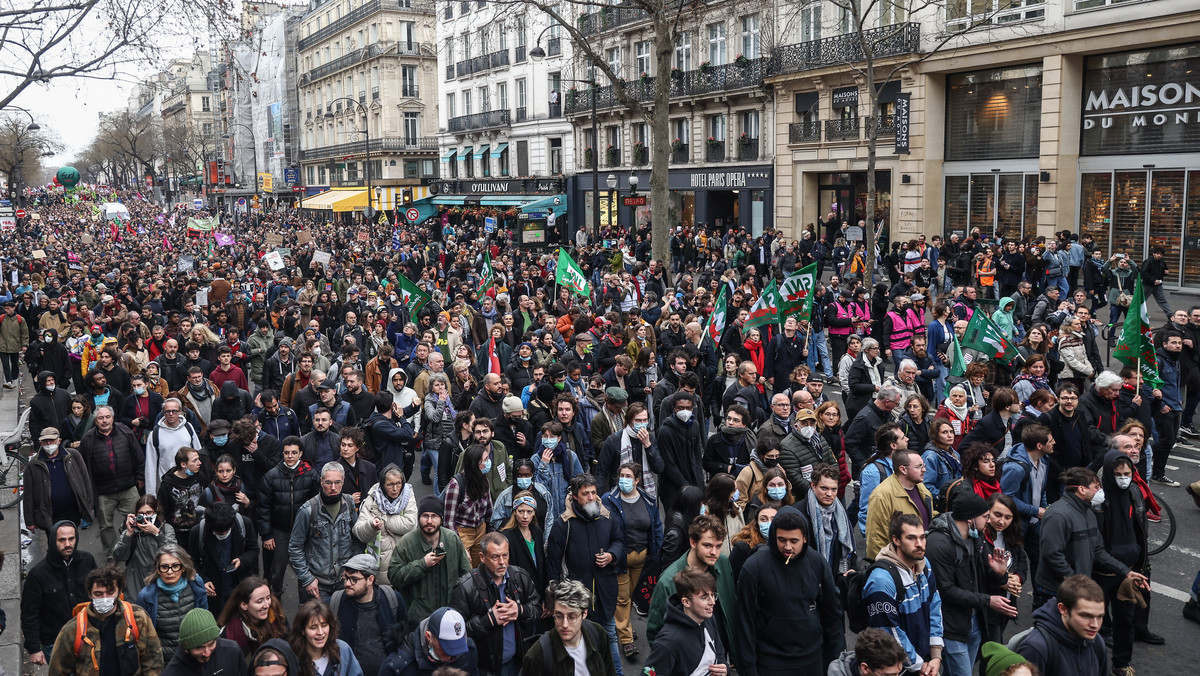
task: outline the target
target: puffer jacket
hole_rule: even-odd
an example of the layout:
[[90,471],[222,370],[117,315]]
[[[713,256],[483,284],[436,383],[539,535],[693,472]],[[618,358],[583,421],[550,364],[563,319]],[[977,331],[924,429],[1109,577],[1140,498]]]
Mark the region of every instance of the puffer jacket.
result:
[[1087,358],[1086,347],[1081,336],[1072,335],[1059,340],[1059,356],[1064,365],[1063,369],[1060,374],[1060,378],[1087,378],[1093,376],[1095,372],[1093,367]]
[[424,438],[424,448],[436,452],[440,447],[445,438],[454,433],[454,412],[449,394],[444,402],[440,401],[435,393],[429,391],[424,398],[422,419]]
[[779,466],[785,470],[793,493],[797,500],[803,500],[809,491],[809,481],[805,473],[805,467],[810,475],[813,467],[819,464],[829,464],[837,466],[837,459],[821,434],[816,433],[809,439],[804,439],[800,432],[800,427],[794,426],[792,430],[781,442],[781,452],[779,458]]
[[[353,528],[354,536],[370,548],[378,540],[379,570],[384,571],[388,570],[392,553],[401,537],[416,528],[418,516],[415,496],[411,485],[405,483],[401,495],[403,507],[401,512],[391,515],[386,514],[380,509],[378,496],[383,492],[382,484],[376,484],[366,492],[360,505],[358,516]],[[377,518],[383,522],[383,528],[377,531],[372,522]]]
[[251,383],[261,383],[265,364],[271,353],[275,348],[274,336],[269,332],[265,335],[255,330],[246,341],[249,351],[249,379]]
[[289,560],[301,587],[308,586],[314,579],[327,586],[338,583],[342,565],[353,556],[364,551],[363,545],[355,539],[352,532],[357,516],[357,510],[351,495],[341,494],[341,506],[335,520],[322,505],[321,495],[315,496],[305,503],[296,515],[288,550]]
[[309,462],[301,459],[296,468],[291,469],[281,462],[265,474],[260,485],[259,501],[257,505],[256,528],[264,539],[272,537],[271,533],[278,531],[291,532],[296,514],[302,505],[317,494],[319,487],[319,475]]

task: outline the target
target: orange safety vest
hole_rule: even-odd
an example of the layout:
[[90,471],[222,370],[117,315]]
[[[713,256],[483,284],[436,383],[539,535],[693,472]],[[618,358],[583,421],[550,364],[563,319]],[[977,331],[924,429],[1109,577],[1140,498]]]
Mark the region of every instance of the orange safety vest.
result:
[[976,272],[977,278],[981,286],[992,286],[994,282],[995,272],[995,260],[986,258],[977,265]]

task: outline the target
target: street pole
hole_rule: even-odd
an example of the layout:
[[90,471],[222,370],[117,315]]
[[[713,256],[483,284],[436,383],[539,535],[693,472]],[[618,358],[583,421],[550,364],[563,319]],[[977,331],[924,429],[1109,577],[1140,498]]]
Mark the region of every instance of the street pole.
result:
[[598,171],[599,160],[598,153],[599,145],[597,107],[597,82],[594,77],[589,83],[591,98],[592,130],[593,134],[592,139],[593,143],[592,164],[593,192],[593,244],[598,243],[600,236],[600,220],[599,203],[600,197]]
[[[368,224],[374,215],[372,212],[372,200],[373,194],[371,174],[371,156],[369,126],[369,118],[364,118],[364,131],[366,147],[365,157],[366,159],[365,174],[368,202],[367,208],[364,212],[364,216],[368,220]],[[366,115],[366,108],[363,106],[364,115]]]

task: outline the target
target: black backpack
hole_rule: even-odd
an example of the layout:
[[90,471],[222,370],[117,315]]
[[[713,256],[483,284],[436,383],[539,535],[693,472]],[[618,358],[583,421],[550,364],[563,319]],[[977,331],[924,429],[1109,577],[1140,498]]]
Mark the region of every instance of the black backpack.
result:
[[850,577],[847,587],[845,606],[850,630],[855,633],[859,633],[868,627],[868,615],[863,593],[866,584],[872,572],[879,568],[883,568],[891,573],[896,591],[895,604],[898,610],[905,596],[905,589],[898,567],[890,561],[879,559],[874,562],[864,570],[857,571]]

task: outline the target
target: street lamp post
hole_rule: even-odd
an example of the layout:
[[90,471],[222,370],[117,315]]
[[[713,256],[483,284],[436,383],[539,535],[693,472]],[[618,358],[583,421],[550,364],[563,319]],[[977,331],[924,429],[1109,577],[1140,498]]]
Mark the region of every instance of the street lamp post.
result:
[[[365,157],[365,176],[368,204],[364,212],[365,218],[369,221],[375,217],[375,210],[372,203],[373,195],[371,173],[371,159],[369,125],[369,120],[365,120],[363,130],[359,133],[364,133],[366,146]],[[365,115],[368,108],[363,104],[349,97],[340,97],[329,102],[324,118],[328,121],[334,119],[335,115],[332,110],[332,104],[343,100],[348,102]]]
[[610,223],[616,219],[615,215],[617,211],[617,203],[615,190],[618,184],[618,180],[615,174],[611,173],[606,177],[606,184],[610,191],[611,206],[610,207]]

